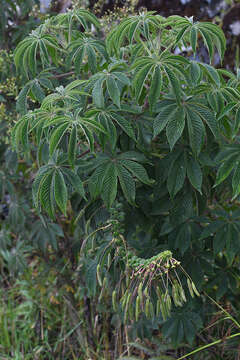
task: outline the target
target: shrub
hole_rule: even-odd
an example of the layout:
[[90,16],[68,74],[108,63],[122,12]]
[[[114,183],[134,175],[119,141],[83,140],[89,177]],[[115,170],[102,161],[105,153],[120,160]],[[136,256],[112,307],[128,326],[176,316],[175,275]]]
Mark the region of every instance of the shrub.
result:
[[[57,255],[66,253],[74,269],[78,269],[84,275],[85,293],[88,297],[112,298],[113,310],[121,321],[132,325],[131,331],[146,337],[160,323],[165,337],[170,337],[176,345],[185,340],[192,344],[196,333],[202,326],[204,303],[201,298],[190,297],[198,293],[194,285],[220,300],[224,296],[230,296],[234,306],[236,302],[239,259],[239,216],[238,203],[240,190],[239,139],[240,114],[239,103],[239,75],[213,66],[216,52],[223,59],[226,44],[224,34],[218,26],[205,22],[194,22],[192,18],[176,16],[165,18],[150,12],[132,16],[112,25],[112,30],[105,35],[101,28],[102,24],[94,15],[85,10],[77,9],[50,18],[19,43],[15,51],[15,64],[24,82],[17,100],[17,108],[21,116],[12,130],[12,142],[17,153],[38,168],[32,187],[34,204],[40,219],[37,226],[50,229],[43,241],[35,229],[36,237],[45,250],[50,245]],[[201,43],[206,46],[209,56],[209,64],[200,61],[198,47]],[[189,49],[189,57],[181,56],[183,48]],[[172,299],[174,304],[173,316],[169,318]],[[188,285],[189,293],[184,291]],[[61,225],[64,235],[59,229]]]

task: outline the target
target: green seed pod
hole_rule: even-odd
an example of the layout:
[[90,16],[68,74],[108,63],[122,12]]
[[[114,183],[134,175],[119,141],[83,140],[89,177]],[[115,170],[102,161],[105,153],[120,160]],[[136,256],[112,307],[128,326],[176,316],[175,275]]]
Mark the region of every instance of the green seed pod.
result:
[[126,306],[124,314],[124,322],[126,325],[128,318],[128,309]]
[[150,316],[150,299],[148,298],[146,299],[145,308],[145,314],[148,319]]
[[108,268],[110,268],[112,260],[111,254],[109,253],[108,252],[107,264]]
[[104,285],[102,283],[102,281],[100,273],[100,264],[98,264],[97,267],[97,279],[100,286]]
[[145,297],[148,297],[148,287],[146,285],[144,292],[143,292]]
[[197,289],[194,283],[194,282],[191,283],[192,287],[192,288],[194,292],[197,296],[200,296],[200,294]]
[[166,320],[168,316],[164,302],[163,300],[160,304],[160,310],[164,321],[166,321]]
[[179,289],[180,295],[184,303],[185,302],[187,301],[186,298],[185,293],[183,287],[179,285]]
[[113,309],[116,313],[117,309],[116,296],[117,294],[115,289],[112,293],[112,303]]
[[131,295],[131,293],[129,293],[127,297],[126,303],[125,306],[124,319],[124,323],[127,323],[129,312],[129,303]]
[[156,306],[156,316],[160,316],[159,315],[161,311],[161,302],[158,298]]
[[189,278],[187,278],[187,282],[189,291],[192,298],[194,297],[193,286],[192,288],[192,283]]
[[128,290],[126,290],[120,301],[121,303],[122,310],[124,308],[127,300],[128,294]]
[[166,306],[168,310],[169,314],[170,314],[172,306],[172,303],[171,298],[169,294],[167,294],[165,301],[166,302]]
[[181,299],[179,295],[177,286],[174,284],[172,287],[172,295],[174,302],[175,306],[182,306],[182,304]]
[[142,290],[143,284],[141,281],[138,288],[138,295],[140,299],[140,303],[143,303],[143,294]]
[[132,302],[129,306],[128,311],[130,320],[134,320],[134,312],[133,305]]
[[161,300],[162,294],[161,290],[159,286],[156,287],[156,292],[159,300]]
[[135,313],[135,317],[136,321],[138,321],[140,310],[140,300],[141,302],[139,295],[138,295],[136,299]]
[[153,318],[154,318],[155,314],[154,313],[154,308],[152,302],[150,301],[149,309],[150,313],[150,317]]
[[126,304],[125,303],[125,308],[128,308],[131,295],[133,294],[129,293],[127,297]]

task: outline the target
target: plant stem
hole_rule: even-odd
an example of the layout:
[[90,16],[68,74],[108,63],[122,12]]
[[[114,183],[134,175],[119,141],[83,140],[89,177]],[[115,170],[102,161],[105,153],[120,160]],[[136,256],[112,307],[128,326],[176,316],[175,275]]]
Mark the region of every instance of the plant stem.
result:
[[178,360],[182,360],[198,352],[215,345],[220,343],[224,341],[235,337],[240,336],[240,333],[236,333],[236,334],[231,335],[222,339],[217,340],[211,343],[196,349],[193,351],[177,359]]

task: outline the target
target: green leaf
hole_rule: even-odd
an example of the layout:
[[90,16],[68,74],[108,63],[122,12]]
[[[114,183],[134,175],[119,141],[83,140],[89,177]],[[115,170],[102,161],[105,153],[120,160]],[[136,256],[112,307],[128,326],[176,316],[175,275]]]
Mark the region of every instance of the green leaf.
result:
[[178,140],[181,136],[185,126],[185,114],[183,109],[181,108],[176,110],[174,117],[169,120],[167,125],[166,132],[167,137],[170,147],[171,151]]
[[218,185],[224,181],[229,175],[232,171],[234,167],[236,164],[237,159],[239,156],[239,154],[234,154],[234,155],[224,161],[220,166],[217,173],[216,181],[214,187]]
[[240,163],[238,162],[237,161],[233,176],[232,182],[233,194],[233,198],[232,200],[236,198],[239,195],[240,191]]
[[104,108],[104,98],[102,85],[103,81],[102,77],[101,79],[97,80],[93,87],[92,94],[93,100],[95,104],[98,108]]
[[197,31],[195,27],[194,26],[191,28],[190,35],[190,43],[193,50],[193,53],[196,54],[197,38]]
[[111,75],[107,76],[106,85],[107,83],[107,89],[112,100],[114,104],[118,106],[120,109],[120,92],[116,82]]
[[134,131],[132,126],[129,120],[126,119],[122,116],[116,113],[112,113],[111,115],[112,117],[122,129],[129,137],[136,141],[136,139]]
[[203,69],[205,73],[209,78],[209,79],[213,81],[214,84],[218,87],[220,87],[221,83],[219,75],[216,69],[213,67],[207,64],[205,64],[199,63],[199,64]]
[[149,92],[149,101],[151,110],[158,100],[160,96],[160,93],[162,85],[162,74],[160,69],[159,66],[156,66],[154,72],[152,76],[151,84]]
[[39,207],[39,198],[40,184],[43,179],[48,172],[51,171],[51,165],[49,164],[46,165],[41,167],[38,171],[35,177],[32,188],[32,193],[34,206],[37,208]]
[[181,94],[181,89],[180,84],[177,77],[176,77],[174,73],[170,68],[171,67],[165,66],[164,68],[169,80],[172,87],[173,91],[174,92],[178,103],[180,102]]
[[169,104],[171,105],[163,106],[158,114],[154,120],[153,127],[154,133],[154,137],[158,135],[165,127],[170,120],[171,119],[175,116],[177,110],[176,108],[176,104]]
[[153,64],[151,62],[150,64],[148,63],[139,71],[138,72],[136,76],[134,77],[133,84],[134,87],[137,100],[139,100],[144,84],[145,83],[152,68]]
[[47,212],[50,217],[54,219],[55,208],[54,203],[55,205],[54,194],[54,181],[55,173],[56,172],[52,171],[43,176],[39,185],[39,198],[41,205]]
[[78,192],[86,201],[85,193],[82,180],[81,180],[79,176],[69,169],[65,168],[63,168],[62,171],[62,173],[64,173],[75,191]]
[[118,164],[117,165],[117,169],[119,181],[124,195],[128,202],[133,205],[135,204],[135,192],[136,194],[135,184],[134,180],[131,174],[122,166]]
[[205,135],[205,130],[204,126],[200,117],[197,113],[192,111],[188,109],[187,112],[187,118],[188,130],[190,142],[191,147],[194,153],[198,156],[201,150],[204,141]]
[[222,228],[225,224],[225,222],[221,220],[215,220],[217,221],[212,221],[208,226],[204,227],[204,228],[200,237],[200,240],[206,239],[207,238],[215,233],[219,231],[223,233]]
[[68,150],[68,158],[69,164],[70,164],[72,168],[74,168],[76,156],[77,137],[77,131],[76,126],[73,126],[70,136]]
[[16,110],[22,115],[26,114],[27,110],[27,97],[28,93],[30,90],[30,85],[28,82],[22,89],[19,94],[17,98],[16,106]]
[[105,175],[106,167],[107,169],[107,164],[109,160],[106,160],[105,162],[98,166],[94,172],[91,176],[88,181],[89,190],[92,198],[95,199],[99,196],[102,190],[103,180]]
[[202,119],[202,120],[206,122],[212,133],[216,139],[219,139],[220,133],[219,134],[219,129],[216,117],[214,113],[208,108],[206,106],[199,104],[191,104],[191,106],[190,107],[195,110]]
[[226,233],[225,228],[221,228],[221,230],[219,231],[217,231],[216,235],[214,237],[213,242],[213,246],[214,256],[216,256],[221,252],[223,251],[226,245]]
[[59,144],[62,138],[68,129],[69,125],[69,123],[68,122],[64,122],[64,123],[57,127],[53,132],[50,138],[49,145],[49,149],[50,155],[52,155]]
[[192,157],[188,157],[187,162],[187,175],[190,182],[195,189],[199,191],[200,194],[202,194],[201,188],[202,184],[202,179],[203,177],[201,168],[197,160]]
[[119,163],[125,167],[126,167],[128,171],[129,171],[140,181],[148,185],[154,184],[153,183],[154,181],[150,179],[149,178],[147,173],[144,167],[140,164],[134,161],[128,160],[120,160]]
[[111,162],[107,167],[104,176],[102,187],[102,191],[101,196],[103,199],[105,203],[108,208],[112,205],[116,197],[117,191],[117,168],[115,163]]
[[67,205],[68,195],[67,189],[64,178],[61,172],[57,170],[55,173],[54,190],[54,194],[55,200],[58,206],[65,216],[66,216]]
[[168,173],[167,186],[169,193],[172,199],[179,191],[183,186],[185,180],[186,172],[186,165],[185,163],[183,154],[180,154],[175,161],[173,161],[171,165]]

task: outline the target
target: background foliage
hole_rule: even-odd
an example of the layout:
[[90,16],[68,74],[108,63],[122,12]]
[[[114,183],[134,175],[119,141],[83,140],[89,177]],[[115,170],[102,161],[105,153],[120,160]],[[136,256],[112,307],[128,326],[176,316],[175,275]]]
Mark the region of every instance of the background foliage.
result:
[[[164,312],[154,315],[150,305],[155,309],[156,293],[151,293],[149,305],[150,315],[144,310],[135,320],[131,319],[131,308],[115,304],[115,288],[119,297],[126,294],[125,275],[127,261],[134,263],[133,253],[143,259],[148,259],[164,250],[171,250],[201,292],[210,295],[238,319],[239,313],[239,170],[239,70],[214,69],[213,65],[217,55],[223,59],[226,44],[222,31],[215,25],[179,17],[164,18],[147,12],[127,18],[116,28],[114,16],[110,17],[110,24],[79,8],[50,18],[37,12],[29,13],[34,3],[20,3],[5,1],[1,34],[2,47],[0,60],[1,72],[1,170],[0,174],[1,204],[1,279],[2,289],[0,354],[5,359],[87,359],[110,359],[122,357],[176,359],[194,347],[234,333],[231,323],[221,321],[223,317],[204,295],[192,298],[187,291],[186,277],[180,275],[186,299],[172,308],[171,317],[164,318]],[[219,348],[194,356],[217,360],[224,353],[224,358],[237,359],[239,355],[237,337]],[[10,23],[17,12],[21,25],[20,30]],[[209,57],[203,59],[201,43],[208,49]],[[190,49],[187,56],[182,56],[184,48]],[[175,295],[175,306],[180,301]],[[137,309],[137,299],[132,310]],[[161,28],[161,44],[158,37]]]

